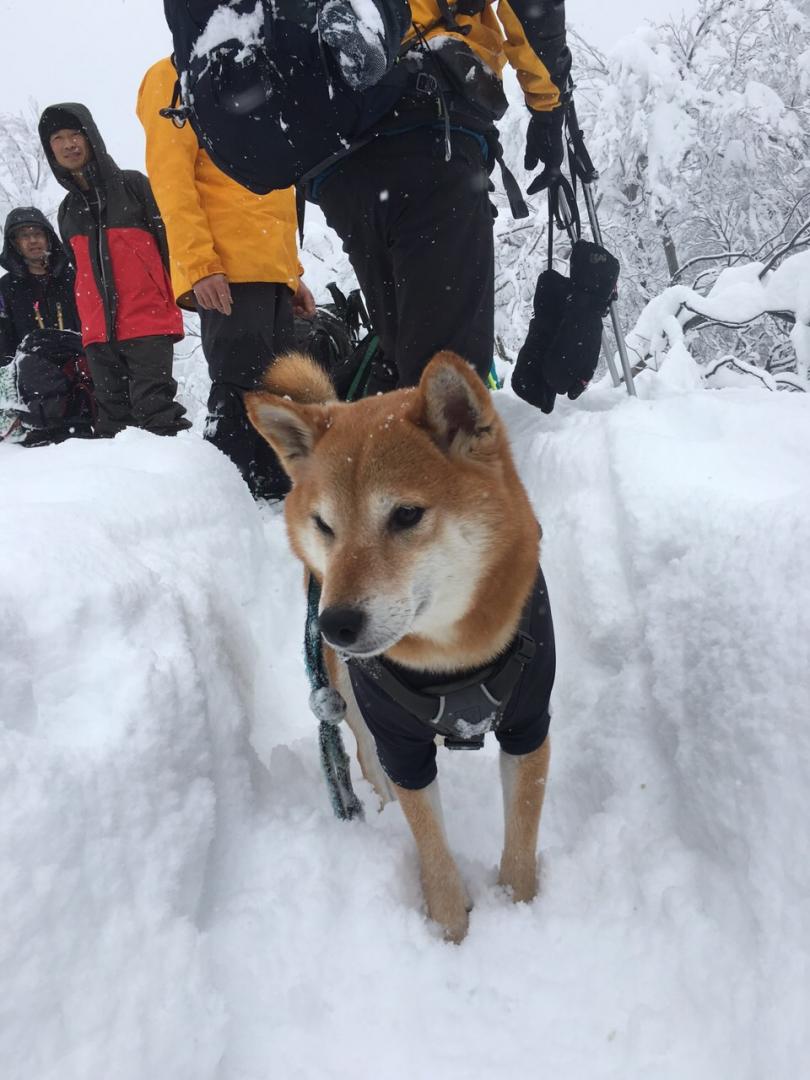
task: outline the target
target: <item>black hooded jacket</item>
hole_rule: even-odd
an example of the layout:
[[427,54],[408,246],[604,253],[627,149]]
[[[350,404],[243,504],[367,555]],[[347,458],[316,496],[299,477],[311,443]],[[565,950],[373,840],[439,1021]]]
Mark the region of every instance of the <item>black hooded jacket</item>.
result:
[[[41,211],[33,207],[20,207],[8,213],[4,228],[4,241],[0,259],[0,265],[8,272],[0,278],[0,365],[7,363],[13,358],[20,343],[31,331],[38,329],[61,329],[77,331],[81,328],[74,298],[75,272],[55,231]],[[45,231],[49,241],[50,254],[47,275],[35,275],[29,271],[24,260],[12,242],[12,234],[15,229],[25,225],[38,226]]]
[[[58,209],[58,229],[76,267],[76,298],[84,344],[165,335],[178,340],[183,336],[182,315],[175,304],[169,276],[169,260],[165,229],[147,178],[141,172],[120,169],[112,159],[88,109],[82,104],[64,103],[45,108],[39,122],[39,133],[48,162],[56,178],[68,193]],[[63,127],[82,131],[92,147],[93,159],[82,171],[92,190],[86,194],[78,185],[70,171],[56,163],[50,144],[50,135]]]

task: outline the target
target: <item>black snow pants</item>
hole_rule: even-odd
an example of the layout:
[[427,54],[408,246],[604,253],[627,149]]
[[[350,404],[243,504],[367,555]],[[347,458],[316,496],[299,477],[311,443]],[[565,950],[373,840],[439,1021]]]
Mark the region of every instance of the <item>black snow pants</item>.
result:
[[128,426],[136,426],[161,435],[172,435],[190,426],[183,406],[176,400],[177,384],[172,376],[173,342],[169,336],[157,335],[121,341],[116,340],[88,345],[85,352],[93,381],[98,412],[95,428],[99,436],[113,436]]
[[375,370],[370,392],[417,384],[427,362],[439,350],[450,349],[472,364],[484,380],[492,363],[494,340],[494,260],[493,217],[488,195],[487,151],[484,136],[453,130],[451,161],[446,161],[442,126],[424,126],[405,132],[382,134],[349,156],[316,183],[315,194],[329,224],[341,238],[367,302],[372,322],[380,337],[387,370]]
[[212,383],[205,436],[234,462],[255,498],[272,498],[284,495],[289,489],[289,482],[271,448],[250,423],[243,404],[243,392],[257,388],[264,372],[274,358],[294,345],[292,303],[292,292],[286,285],[271,283],[237,283],[230,285],[233,303],[231,315],[226,316],[214,310],[199,309],[202,345]]

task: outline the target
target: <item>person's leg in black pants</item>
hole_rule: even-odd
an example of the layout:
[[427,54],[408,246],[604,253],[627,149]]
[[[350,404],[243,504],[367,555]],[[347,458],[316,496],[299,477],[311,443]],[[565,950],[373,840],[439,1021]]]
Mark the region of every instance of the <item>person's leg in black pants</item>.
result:
[[415,385],[430,358],[440,349],[452,349],[473,365],[484,380],[491,366],[494,343],[494,249],[492,212],[488,196],[488,173],[483,150],[474,136],[453,132],[451,161],[445,161],[442,132],[427,127],[406,133],[380,137],[350,156],[321,186],[318,197],[328,223],[340,236],[365,296],[374,327],[380,335],[383,352],[396,373],[396,386]]
[[230,285],[233,303],[230,316],[200,308],[202,346],[212,382],[205,437],[234,461],[254,497],[277,497],[289,491],[289,483],[270,447],[249,422],[243,405],[243,393],[258,387],[265,370],[278,354],[293,346],[292,292],[287,286],[273,283],[239,283]]
[[125,359],[129,373],[129,394],[132,417],[137,426],[161,435],[172,435],[191,426],[185,415],[185,408],[176,400],[177,384],[172,375],[173,359],[173,342],[168,336],[150,336],[117,342],[117,352]]
[[120,354],[116,347],[116,343],[104,342],[91,344],[86,347],[85,353],[93,381],[98,412],[95,428],[98,435],[102,437],[112,437],[134,422],[129,395],[129,368],[125,357]]
[[87,345],[86,355],[93,382],[98,411],[95,429],[99,436],[110,438],[131,424],[161,435],[172,435],[189,427],[184,408],[176,399],[177,383],[172,377],[173,345],[171,338],[161,335]]

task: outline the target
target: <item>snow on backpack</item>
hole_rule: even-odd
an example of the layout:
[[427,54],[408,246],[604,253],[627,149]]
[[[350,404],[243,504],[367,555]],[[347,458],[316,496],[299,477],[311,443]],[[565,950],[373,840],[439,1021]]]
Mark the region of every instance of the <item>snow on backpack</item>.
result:
[[403,92],[403,81],[394,65],[411,20],[409,0],[226,0],[164,0],[165,14],[172,33],[178,81],[172,103],[160,113],[181,126],[188,119],[200,143],[220,170],[258,195],[289,186],[342,151],[390,109]]
[[96,416],[96,405],[92,379],[82,348],[81,335],[73,331],[46,328],[31,331],[19,345],[14,362],[17,394],[19,401],[18,414],[24,429],[57,434],[89,429]]

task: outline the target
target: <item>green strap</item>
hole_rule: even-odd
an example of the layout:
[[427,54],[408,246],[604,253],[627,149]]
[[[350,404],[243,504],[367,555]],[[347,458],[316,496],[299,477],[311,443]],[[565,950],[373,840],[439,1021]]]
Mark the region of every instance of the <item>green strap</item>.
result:
[[361,362],[348,390],[345,400],[349,402],[353,401],[371,361],[379,346],[379,337],[375,333],[370,339]]
[[[319,716],[319,744],[321,763],[331,804],[336,817],[342,820],[350,820],[363,817],[363,808],[352,787],[349,760],[345,750],[339,726]],[[318,624],[318,612],[320,597],[320,586],[314,577],[310,575],[307,588],[307,612],[304,643],[305,665],[311,688],[311,701],[323,690],[329,686],[323,655],[322,641]],[[318,712],[313,707],[316,717]]]

